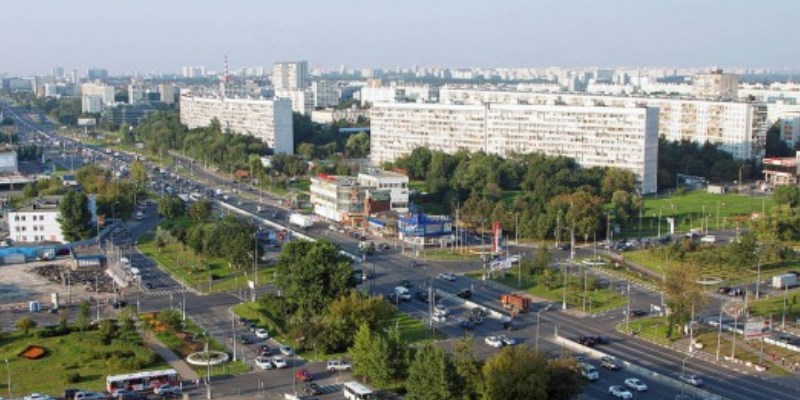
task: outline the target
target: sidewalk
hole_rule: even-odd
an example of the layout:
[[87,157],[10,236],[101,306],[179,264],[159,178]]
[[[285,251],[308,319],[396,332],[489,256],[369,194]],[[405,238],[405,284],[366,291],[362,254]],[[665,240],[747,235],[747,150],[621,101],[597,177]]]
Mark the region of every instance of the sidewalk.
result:
[[151,331],[146,330],[142,330],[142,337],[145,344],[152,349],[174,369],[178,372],[179,376],[184,380],[193,381],[199,379],[199,375],[187,363],[171,350],[164,345]]

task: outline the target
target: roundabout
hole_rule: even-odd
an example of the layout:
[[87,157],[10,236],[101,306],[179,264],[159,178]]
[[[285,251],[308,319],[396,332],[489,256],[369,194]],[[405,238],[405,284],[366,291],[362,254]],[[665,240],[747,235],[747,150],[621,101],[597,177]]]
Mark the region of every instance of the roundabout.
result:
[[696,282],[701,285],[704,286],[713,286],[720,285],[723,283],[723,279],[718,277],[699,277]]

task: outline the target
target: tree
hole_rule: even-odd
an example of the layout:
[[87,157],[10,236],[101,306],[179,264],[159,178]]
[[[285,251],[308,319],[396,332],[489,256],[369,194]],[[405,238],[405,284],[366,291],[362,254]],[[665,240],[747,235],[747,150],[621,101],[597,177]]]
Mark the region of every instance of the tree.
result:
[[785,204],[792,208],[796,208],[800,207],[800,187],[793,185],[780,185],[775,188],[773,196],[773,200],[778,204]]
[[531,274],[536,275],[541,273],[549,268],[553,260],[553,257],[547,246],[540,246],[534,253],[530,266]]
[[79,304],[78,314],[77,314],[75,322],[76,327],[83,333],[89,325],[90,311],[90,303],[86,300],[82,300]]
[[348,157],[353,158],[362,158],[366,157],[369,153],[370,149],[370,138],[368,134],[364,132],[359,132],[359,133],[349,136],[346,142],[345,147],[345,151]]
[[482,388],[482,379],[479,362],[477,358],[472,335],[465,335],[455,343],[453,351],[453,364],[462,384],[461,397],[464,400],[477,400],[481,394]]
[[89,209],[87,196],[84,193],[71,190],[62,198],[59,208],[59,214],[57,218],[63,235],[66,240],[71,242],[85,239],[89,237],[93,231],[91,223],[91,213]]
[[328,304],[346,293],[356,285],[355,277],[350,264],[350,260],[339,254],[339,249],[331,243],[326,241],[311,242],[298,240],[290,242],[283,247],[276,268],[277,277],[275,281],[276,287],[282,291],[288,302],[300,311],[300,316],[316,315]]
[[790,157],[795,154],[792,150],[781,137],[780,121],[768,129],[766,136],[765,151],[765,157]]
[[297,153],[307,159],[314,159],[317,154],[317,149],[315,145],[311,143],[300,143],[297,149]]
[[393,329],[388,335],[382,331],[371,332],[366,324],[362,324],[355,336],[353,345],[349,351],[353,359],[354,375],[363,377],[378,386],[382,386],[401,381],[406,378],[408,370],[408,355],[405,342],[401,340],[397,329]]
[[635,192],[636,188],[636,176],[630,171],[617,168],[609,168],[606,172],[602,182],[602,194],[609,200],[613,194],[618,191],[622,191],[630,194]]
[[395,314],[394,308],[380,297],[368,296],[360,291],[353,289],[349,293],[338,298],[328,305],[324,320],[324,331],[323,335],[326,346],[329,351],[343,351],[352,344],[355,335],[359,327],[365,324],[373,331],[382,329]]
[[415,357],[409,366],[408,380],[406,380],[407,400],[435,400],[460,398],[462,386],[454,364],[450,355],[441,348],[429,344],[417,350]]
[[362,323],[359,328],[354,337],[353,344],[349,351],[352,357],[353,363],[353,373],[355,376],[368,377],[373,369],[372,358],[373,334],[369,327],[366,323]]
[[547,396],[547,400],[568,400],[576,398],[582,393],[587,381],[580,376],[577,372],[577,364],[574,358],[561,358],[550,360],[548,364],[548,373]]
[[158,213],[162,215],[168,219],[177,219],[185,214],[185,203],[178,197],[174,195],[167,195],[160,200],[158,204]]
[[38,190],[37,183],[35,182],[34,182],[26,184],[23,188],[23,195],[26,199],[30,199],[35,198],[38,196]]
[[202,199],[191,204],[189,208],[188,214],[191,219],[195,221],[204,221],[211,217],[212,213],[212,206],[211,202],[205,199]]
[[670,325],[668,328],[668,335],[671,335],[673,326],[679,326],[688,321],[691,315],[692,309],[700,306],[703,299],[702,288],[698,282],[700,275],[698,267],[693,263],[674,263],[666,265],[665,272],[665,278],[661,285],[666,299],[666,304],[670,308],[671,312],[669,316]]
[[24,335],[28,336],[30,330],[36,327],[37,325],[36,321],[26,316],[19,319],[15,322],[15,327],[23,331]]
[[147,171],[146,167],[144,163],[138,160],[134,160],[130,166],[130,177],[141,187],[146,183],[147,179]]
[[523,399],[530,400],[546,400],[548,392],[548,375],[547,360],[545,356],[526,346],[504,347],[501,352],[495,354],[487,360],[482,369],[484,383],[483,400],[491,400]]

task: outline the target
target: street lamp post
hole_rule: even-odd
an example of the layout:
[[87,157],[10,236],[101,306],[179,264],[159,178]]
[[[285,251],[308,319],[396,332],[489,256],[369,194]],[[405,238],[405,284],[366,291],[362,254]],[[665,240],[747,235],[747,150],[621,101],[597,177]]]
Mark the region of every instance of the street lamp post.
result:
[[[685,366],[688,359],[693,357],[695,355],[693,354],[694,353],[690,354],[682,360],[681,375],[685,375]],[[683,394],[685,390],[685,386],[686,382],[682,381],[681,388],[681,394]]]
[[563,267],[563,273],[564,279],[562,291],[563,295],[562,305],[562,309],[565,310],[567,309],[566,293],[567,285],[567,266],[564,262]]
[[546,308],[541,308],[536,314],[536,325],[537,323],[536,329],[535,346],[535,350],[538,354],[539,346],[540,326],[540,316],[541,312],[545,311]]
[[13,399],[12,392],[12,387],[11,376],[9,360],[6,357],[5,362],[7,369],[7,383],[8,395],[9,399]]

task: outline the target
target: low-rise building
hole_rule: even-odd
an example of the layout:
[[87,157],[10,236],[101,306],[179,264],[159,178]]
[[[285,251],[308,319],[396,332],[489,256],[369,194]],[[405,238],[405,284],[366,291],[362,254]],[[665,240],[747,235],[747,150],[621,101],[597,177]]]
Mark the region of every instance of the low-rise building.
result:
[[363,222],[366,190],[360,185],[355,177],[320,174],[311,178],[310,193],[310,200],[315,214],[336,222],[348,225],[355,226]]
[[374,168],[370,168],[365,171],[358,174],[358,183],[369,191],[379,191],[388,190],[390,197],[390,210],[399,213],[407,213],[409,209],[409,192],[408,185],[409,179],[406,175],[398,173],[386,171]]
[[800,151],[797,151],[796,157],[776,158],[763,158],[763,172],[765,176],[765,180],[767,184],[772,186],[787,185],[800,185]]
[[10,174],[12,175],[18,173],[18,159],[17,154],[12,147],[8,145],[3,145],[5,146],[0,147],[0,174],[6,175]]
[[[65,239],[58,219],[60,212],[59,206],[62,196],[46,196],[35,199],[32,203],[7,213],[7,220],[10,238],[18,242],[55,242],[64,243]],[[91,213],[91,222],[96,224],[97,212],[95,199],[92,194],[89,198],[89,209]]]

